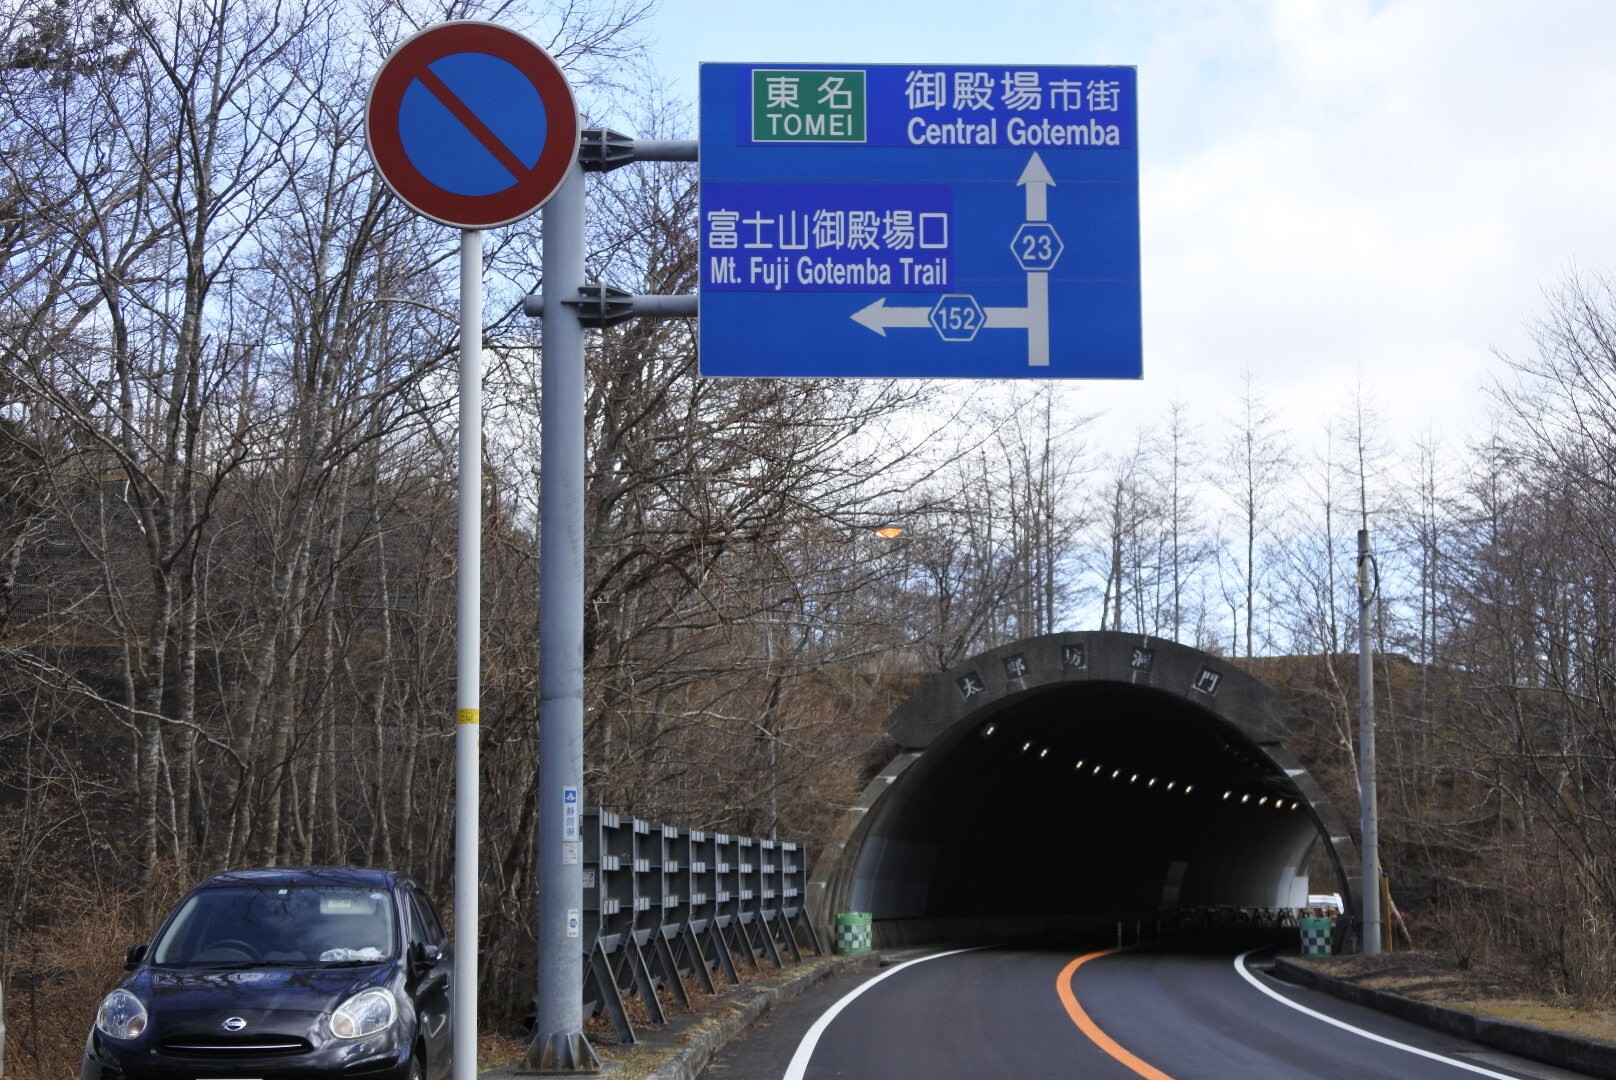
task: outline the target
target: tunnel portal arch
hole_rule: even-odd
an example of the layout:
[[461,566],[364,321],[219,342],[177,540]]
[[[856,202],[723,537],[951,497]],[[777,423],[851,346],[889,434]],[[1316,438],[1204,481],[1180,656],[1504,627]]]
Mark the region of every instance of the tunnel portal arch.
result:
[[1313,846],[1321,845],[1349,911],[1356,911],[1360,872],[1356,848],[1337,810],[1287,744],[1308,721],[1259,681],[1222,658],[1168,640],[1113,632],[1081,632],[1034,637],[984,652],[930,679],[888,718],[887,729],[899,750],[846,815],[837,840],[816,861],[808,898],[811,918],[824,927],[841,911],[871,912],[879,944],[1096,927],[1125,914],[1144,918],[1163,909],[1301,906],[1309,886],[1302,869]]

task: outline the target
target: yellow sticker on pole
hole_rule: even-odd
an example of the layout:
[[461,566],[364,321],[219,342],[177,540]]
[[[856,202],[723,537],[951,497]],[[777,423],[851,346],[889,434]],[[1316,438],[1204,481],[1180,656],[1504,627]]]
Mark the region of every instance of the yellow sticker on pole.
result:
[[462,708],[458,710],[458,723],[476,725],[480,723],[480,710],[475,708]]

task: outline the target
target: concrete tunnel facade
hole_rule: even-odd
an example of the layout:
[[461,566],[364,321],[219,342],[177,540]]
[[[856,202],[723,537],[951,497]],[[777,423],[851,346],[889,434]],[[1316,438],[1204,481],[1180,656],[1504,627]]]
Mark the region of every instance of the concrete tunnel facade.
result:
[[1100,929],[1120,918],[1147,919],[1163,911],[1208,907],[1283,908],[1305,903],[1309,854],[1318,844],[1336,882],[1313,882],[1314,891],[1341,891],[1349,912],[1358,910],[1360,864],[1355,845],[1335,807],[1286,743],[1307,722],[1277,695],[1226,660],[1164,639],[1109,632],[1081,632],[1030,638],[986,652],[932,678],[890,716],[886,728],[900,749],[845,817],[838,841],[816,858],[807,898],[813,923],[828,928],[839,911],[870,912],[879,946],[997,935]]

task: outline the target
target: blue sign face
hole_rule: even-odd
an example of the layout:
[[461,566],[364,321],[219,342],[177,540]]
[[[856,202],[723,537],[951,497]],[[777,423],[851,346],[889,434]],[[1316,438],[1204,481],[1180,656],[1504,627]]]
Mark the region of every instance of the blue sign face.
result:
[[403,92],[398,125],[405,153],[424,177],[443,190],[463,196],[493,196],[510,188],[536,166],[545,145],[547,130],[543,100],[528,77],[507,60],[483,53],[457,53],[432,62]]
[[1135,71],[1128,67],[708,64],[701,68],[701,237],[700,364],[705,375],[810,377],[1137,378],[1142,373]]

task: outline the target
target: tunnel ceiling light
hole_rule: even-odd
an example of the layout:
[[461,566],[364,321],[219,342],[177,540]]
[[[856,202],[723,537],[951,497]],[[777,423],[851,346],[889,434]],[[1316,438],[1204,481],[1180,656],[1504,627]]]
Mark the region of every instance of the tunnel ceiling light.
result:
[[1022,748],[1022,752],[1026,752],[1030,751],[1032,744],[1029,740],[1028,742],[1024,743]]
[[1232,791],[1225,791],[1222,799],[1226,800],[1230,799],[1232,795]]
[[1154,787],[1158,780],[1153,777],[1148,780],[1147,787]]
[[1039,756],[1041,758],[1047,758],[1050,750],[1046,747],[1041,750]]
[[990,723],[984,728],[983,733],[984,737],[992,736],[996,730],[996,725]]
[[1103,765],[1099,764],[1096,764],[1093,769],[1093,775],[1099,775],[1103,768]]
[[1114,769],[1111,775],[1112,779],[1116,779],[1120,777],[1120,769]]
[[1079,770],[1083,768],[1085,763],[1083,759],[1079,759],[1075,764],[1074,768]]
[[1171,791],[1175,789],[1176,781],[1171,780],[1166,783],[1166,790]]
[[1259,798],[1258,803],[1260,805],[1266,805],[1268,801],[1268,796],[1263,796]]
[[1249,803],[1250,799],[1250,794],[1244,794],[1240,800],[1242,804]]
[[1130,776],[1130,783],[1136,783],[1139,778],[1139,773],[1135,773]]
[[1194,787],[1193,784],[1188,784],[1184,789],[1184,794],[1188,795],[1193,792]]

